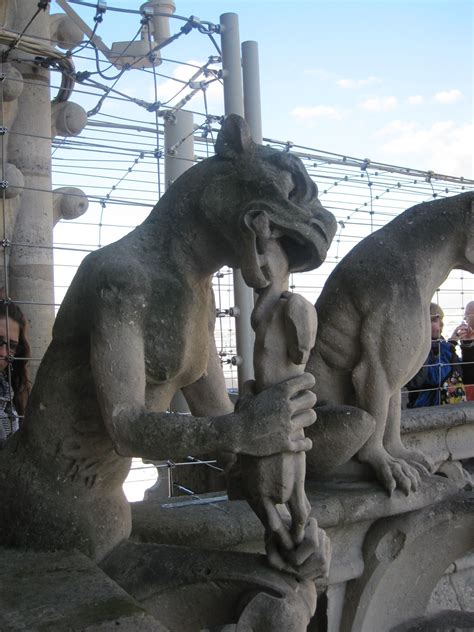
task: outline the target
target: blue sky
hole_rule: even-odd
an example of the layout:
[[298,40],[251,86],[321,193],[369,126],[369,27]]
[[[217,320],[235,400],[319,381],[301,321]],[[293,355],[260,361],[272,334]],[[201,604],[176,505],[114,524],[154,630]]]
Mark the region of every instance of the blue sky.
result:
[[[193,15],[217,23],[222,12],[234,12],[239,15],[241,40],[256,40],[259,46],[264,135],[319,149],[452,175],[474,177],[472,161],[473,129],[472,79],[473,75],[473,2],[465,0],[370,0],[366,1],[318,0],[275,1],[265,0],[203,0],[198,3],[176,0],[176,14],[186,16]],[[106,43],[133,37],[136,30],[135,18],[108,11],[99,32]],[[174,58],[204,61],[212,49],[201,55],[202,37],[194,32],[172,45]],[[111,0],[108,6],[138,8],[141,4],[132,0]],[[209,105],[217,114],[220,106],[209,90]],[[93,9],[80,9],[82,16],[93,16]],[[183,23],[171,21],[172,33]]]

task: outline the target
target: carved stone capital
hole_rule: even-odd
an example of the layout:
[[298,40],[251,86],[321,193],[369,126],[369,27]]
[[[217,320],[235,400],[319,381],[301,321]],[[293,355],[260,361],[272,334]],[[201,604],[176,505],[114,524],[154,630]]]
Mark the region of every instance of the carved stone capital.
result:
[[51,133],[52,137],[59,135],[62,136],[75,136],[79,135],[87,124],[87,114],[83,107],[73,102],[67,101],[65,102],[53,102],[51,108]]
[[81,189],[73,187],[62,187],[53,191],[53,226],[55,226],[59,220],[63,219],[67,220],[71,220],[81,216],[87,211],[89,203],[86,195]]
[[21,194],[25,184],[23,175],[21,171],[14,165],[8,162],[5,166],[5,180],[7,184],[5,191],[5,199],[11,199]]
[[50,30],[52,43],[62,49],[67,50],[74,46],[78,45],[83,39],[84,35],[83,31],[74,22],[70,17],[64,14],[54,14],[50,16]]

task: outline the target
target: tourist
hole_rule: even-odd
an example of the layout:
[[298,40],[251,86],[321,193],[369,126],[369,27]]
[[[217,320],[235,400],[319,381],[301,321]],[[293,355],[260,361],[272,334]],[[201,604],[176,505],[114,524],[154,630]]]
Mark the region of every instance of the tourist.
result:
[[459,341],[460,345],[462,360],[463,381],[465,385],[467,400],[474,400],[474,301],[470,301],[465,307],[464,320],[461,324],[456,327],[451,338],[452,340]]
[[0,448],[5,443],[9,436],[18,430],[20,421],[24,414],[30,389],[30,383],[28,377],[28,359],[30,355],[30,349],[26,334],[26,320],[20,308],[16,304],[3,301],[0,305]]
[[406,386],[409,392],[407,408],[412,408],[442,404],[458,403],[466,399],[459,359],[456,353],[456,342],[451,340],[447,341],[443,338],[442,334],[444,313],[440,306],[435,303],[430,303],[431,331],[431,349],[426,362]]

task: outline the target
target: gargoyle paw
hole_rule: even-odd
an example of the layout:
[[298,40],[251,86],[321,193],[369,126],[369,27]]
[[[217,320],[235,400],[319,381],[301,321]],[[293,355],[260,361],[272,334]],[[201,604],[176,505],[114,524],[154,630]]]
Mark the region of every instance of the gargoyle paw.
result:
[[388,490],[390,495],[397,489],[398,489],[408,496],[411,491],[416,491],[420,484],[420,476],[416,468],[412,466],[403,459],[397,459],[389,455],[375,468],[377,476],[380,481]]

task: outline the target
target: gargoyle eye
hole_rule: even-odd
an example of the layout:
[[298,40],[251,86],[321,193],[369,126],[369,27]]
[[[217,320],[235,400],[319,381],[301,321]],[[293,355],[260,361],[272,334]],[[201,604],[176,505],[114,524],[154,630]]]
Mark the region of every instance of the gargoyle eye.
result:
[[293,172],[291,176],[293,186],[290,191],[288,195],[289,200],[299,199],[304,197],[306,189],[306,183],[305,179],[300,172]]

